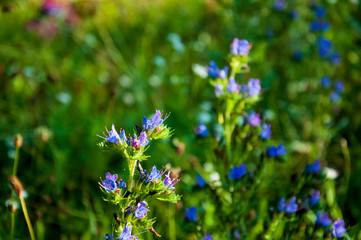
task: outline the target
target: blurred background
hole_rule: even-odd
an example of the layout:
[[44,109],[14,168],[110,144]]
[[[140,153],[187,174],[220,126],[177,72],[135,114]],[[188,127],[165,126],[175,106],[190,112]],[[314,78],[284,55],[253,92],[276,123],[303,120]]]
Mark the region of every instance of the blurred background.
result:
[[[19,166],[17,174],[27,192],[26,201],[37,239],[104,239],[104,234],[112,230],[112,211],[103,200],[97,183],[107,170],[121,175],[126,166],[118,160],[116,154],[101,152],[96,145],[101,139],[96,136],[114,123],[117,128],[133,129],[135,123],[140,124],[143,116],[150,116],[158,109],[172,113],[165,123],[175,129],[174,137],[167,142],[155,142],[148,151],[152,157],[144,163],[147,170],[155,164],[159,167],[166,165],[178,171],[182,179],[177,190],[184,198],[177,204],[157,203],[150,215],[159,216],[155,229],[166,239],[195,239],[194,230],[184,221],[184,208],[203,200],[204,196],[195,187],[197,174],[191,168],[202,150],[196,147],[194,130],[200,121],[207,123],[212,121],[210,102],[214,97],[213,88],[208,84],[206,67],[211,59],[221,66],[226,65],[230,44],[235,37],[248,40],[253,45],[250,54],[250,71],[244,78],[260,78],[264,92],[257,110],[272,123],[273,139],[283,141],[289,154],[284,170],[300,173],[305,163],[318,157],[336,172],[337,201],[349,225],[361,224],[361,186],[360,138],[361,104],[361,6],[358,0],[328,0],[322,1],[300,0],[279,1],[269,0],[135,0],[131,1],[109,0],[96,1],[34,0],[0,1],[0,178],[3,183],[0,189],[0,239],[9,239],[10,213],[7,201],[12,196],[8,178],[11,174],[15,155],[14,136],[20,132],[24,141],[19,153]],[[16,238],[28,239],[28,230],[19,205],[16,215]],[[292,179],[284,179],[280,189],[292,183]],[[149,233],[144,239],[153,239]]]

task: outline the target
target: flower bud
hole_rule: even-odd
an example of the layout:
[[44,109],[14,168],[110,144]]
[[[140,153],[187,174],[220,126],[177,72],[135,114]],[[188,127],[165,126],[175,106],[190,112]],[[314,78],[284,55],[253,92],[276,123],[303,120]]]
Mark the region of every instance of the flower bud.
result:
[[15,176],[10,176],[9,181],[11,185],[14,189],[16,194],[19,196],[20,196],[20,195],[23,191],[24,190],[22,184],[19,179]]
[[23,138],[21,134],[16,134],[14,138],[14,144],[16,148],[18,148],[22,147],[23,143]]

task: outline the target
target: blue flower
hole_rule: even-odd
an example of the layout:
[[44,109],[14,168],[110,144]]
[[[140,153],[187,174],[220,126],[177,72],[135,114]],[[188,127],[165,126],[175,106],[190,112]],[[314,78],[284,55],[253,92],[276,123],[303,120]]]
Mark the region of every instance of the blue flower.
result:
[[174,185],[176,185],[180,180],[176,178],[172,179],[171,180],[170,174],[170,170],[163,181],[164,186],[168,187],[170,189],[174,189]]
[[255,79],[251,78],[251,80],[250,78],[247,85],[248,89],[248,95],[250,96],[254,96],[259,95],[259,94],[261,91],[261,83],[259,79]]
[[317,214],[316,225],[319,226],[327,227],[331,225],[332,224],[332,220],[329,218],[328,213],[321,214],[323,213],[320,210]]
[[335,91],[338,93],[340,93],[344,91],[344,83],[341,81],[339,80],[335,82],[334,87]]
[[262,130],[260,134],[260,137],[263,139],[270,139],[271,137],[272,132],[271,128],[271,124],[266,124],[265,122],[262,126]]
[[204,237],[203,240],[212,240],[213,239],[213,235],[208,235]]
[[259,126],[260,126],[261,122],[260,114],[258,114],[253,111],[252,111],[247,118],[247,123],[252,126],[254,127]]
[[215,91],[214,89],[216,97],[218,97],[222,95],[223,95],[223,86],[222,84],[216,83],[215,86]]
[[114,236],[112,233],[111,235],[107,234],[106,233],[105,238],[107,240],[114,240]]
[[335,52],[331,54],[330,59],[331,57],[331,62],[336,65],[339,65],[341,63],[341,59],[339,55],[337,55],[339,54]]
[[199,188],[203,188],[206,184],[206,181],[204,179],[201,175],[197,175],[196,180],[196,186],[201,187]]
[[117,143],[119,142],[119,138],[120,138],[116,130],[115,131],[114,123],[112,126],[112,130],[110,131],[107,130],[107,128],[105,128],[108,134],[108,136],[104,133],[103,133],[105,137],[99,136],[98,134],[98,137],[100,137],[108,141],[108,142]]
[[244,55],[244,56],[248,55],[249,51],[251,48],[251,46],[247,40],[239,40],[238,38],[234,38],[234,39],[230,47],[231,51],[232,54],[235,55]]
[[126,183],[122,180],[117,182],[117,187],[120,188],[125,189],[126,187]]
[[277,10],[281,10],[285,9],[285,0],[278,0],[274,2],[273,7],[273,8]]
[[208,71],[208,76],[214,78],[220,77],[219,76],[219,70],[215,62],[213,61],[212,60],[209,64]]
[[112,175],[111,173],[107,172],[105,176],[105,180],[100,183],[99,184],[107,191],[112,191],[118,188],[118,185],[116,181],[118,177],[118,175],[116,174]]
[[201,122],[198,127],[195,131],[196,134],[202,137],[207,137],[208,135],[208,130],[205,124]]
[[330,23],[326,21],[316,20],[318,21],[315,21],[311,22],[310,26],[310,30],[313,31],[328,31],[330,28]]
[[307,164],[304,171],[305,174],[314,174],[321,171],[322,169],[321,164],[320,166],[320,161],[318,158],[314,163],[310,164]]
[[289,201],[290,202],[286,204],[285,208],[285,212],[288,213],[295,213],[297,210],[298,206],[296,202],[296,197],[294,197]]
[[338,102],[340,99],[340,95],[336,92],[332,92],[330,96],[330,102]]
[[267,148],[267,155],[270,157],[278,157],[284,155],[285,155],[286,152],[283,143],[281,143],[278,147],[274,146],[271,146]]
[[153,166],[151,173],[149,174],[146,180],[146,183],[154,182],[155,181],[160,178],[161,178],[161,176],[165,173],[163,172],[162,172],[156,169],[156,166]]
[[327,39],[323,37],[320,37],[318,40],[318,48],[319,54],[321,57],[325,57],[329,55],[332,48],[332,42]]
[[298,18],[299,14],[299,12],[297,10],[293,9],[292,11],[291,9],[290,15],[292,19],[294,19]]
[[141,218],[146,217],[144,216],[148,213],[149,209],[146,208],[147,203],[144,201],[140,203],[138,203],[138,204],[134,214],[135,218]]
[[138,238],[134,235],[131,235],[132,228],[131,226],[127,226],[127,223],[126,223],[124,228],[121,233],[118,239],[116,240],[129,240],[136,239]]
[[241,178],[245,175],[246,175],[247,171],[247,165],[245,164],[241,164],[237,167],[235,167],[230,170],[229,174],[229,178],[232,180],[233,180]]
[[163,120],[162,118],[162,114],[160,110],[156,110],[156,112],[152,119],[150,120],[145,117],[143,119],[143,129],[145,130],[149,130],[149,131],[154,129],[158,126],[162,124],[167,117],[167,115]]
[[320,18],[324,17],[326,13],[325,8],[318,7],[315,9],[315,13],[316,17]]
[[332,230],[333,228],[332,233],[334,237],[341,238],[347,230],[346,229],[344,226],[344,221],[342,219],[338,219],[333,223]]
[[236,82],[234,78],[229,78],[227,85],[227,88],[228,92],[234,93],[238,93],[239,91],[239,86]]
[[185,218],[190,221],[196,221],[197,217],[197,208],[195,207],[192,207],[185,209]]
[[138,139],[136,135],[137,134],[134,134],[134,138],[132,140],[132,145],[135,149],[136,148],[142,147],[147,145],[149,141],[148,139],[145,131],[143,131],[140,136],[139,139],[138,141]]
[[278,205],[278,212],[280,212],[284,211],[285,207],[286,207],[285,198],[283,197],[279,200]]
[[303,55],[302,51],[298,50],[295,50],[293,53],[293,57],[294,57],[296,61],[298,61],[302,60],[303,56]]
[[223,79],[227,78],[228,71],[228,67],[226,65],[224,68],[219,71],[219,77]]
[[323,76],[321,79],[321,85],[322,87],[329,88],[331,85],[331,81],[330,77],[326,76]]
[[311,206],[313,206],[319,202],[320,200],[320,192],[319,190],[315,190],[313,194],[311,196],[310,201],[309,201]]

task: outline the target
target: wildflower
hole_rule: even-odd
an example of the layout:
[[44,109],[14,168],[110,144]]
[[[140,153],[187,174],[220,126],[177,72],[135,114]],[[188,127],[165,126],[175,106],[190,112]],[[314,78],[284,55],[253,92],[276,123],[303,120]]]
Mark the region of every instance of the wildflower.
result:
[[318,21],[314,21],[310,23],[310,30],[313,31],[328,31],[330,28],[330,23],[326,21],[316,20]]
[[153,168],[151,172],[148,176],[146,180],[146,183],[154,182],[155,181],[161,177],[164,173],[165,172],[162,172],[156,169],[156,166],[153,166]]
[[283,155],[287,152],[285,152],[285,148],[282,142],[278,147],[274,146],[268,147],[267,149],[267,153],[269,157],[278,157]]
[[222,95],[223,93],[223,85],[221,84],[217,84],[219,83],[215,84],[215,93],[216,97],[218,97]]
[[329,88],[331,85],[331,79],[327,76],[323,76],[321,79],[321,86],[327,88]]
[[197,175],[196,180],[196,186],[201,187],[199,188],[203,188],[206,184],[206,181],[204,179],[201,175]]
[[114,123],[112,126],[112,130],[110,131],[109,132],[106,127],[106,130],[108,134],[108,136],[104,133],[103,133],[105,137],[104,137],[97,135],[100,137],[108,141],[108,142],[117,143],[119,142],[120,137],[115,128]]
[[164,186],[166,186],[170,189],[174,189],[174,185],[176,185],[180,180],[176,178],[172,179],[170,177],[170,171],[169,171],[165,178],[163,182]]
[[132,228],[131,226],[127,226],[127,221],[125,225],[125,226],[120,235],[118,239],[116,240],[127,240],[138,239],[135,235],[131,235]]
[[106,233],[105,238],[107,240],[114,240],[114,236],[112,233],[111,235],[107,234]]
[[144,216],[148,213],[149,209],[146,208],[147,203],[144,201],[140,203],[139,202],[136,209],[134,215],[137,218],[141,218],[146,217]]
[[123,189],[127,188],[126,187],[126,183],[122,180],[118,182],[117,181],[117,186]]
[[146,132],[143,131],[140,136],[139,139],[139,146],[145,146],[147,145],[149,141],[147,137]]
[[261,90],[261,83],[259,79],[255,79],[251,78],[251,80],[250,78],[247,85],[248,87],[248,95],[251,96],[255,96],[259,94]]
[[340,93],[344,91],[344,83],[341,81],[339,80],[335,82],[334,88],[337,93]]
[[197,217],[197,208],[195,207],[192,207],[185,209],[185,218],[190,221],[196,221]]
[[296,201],[296,197],[293,197],[285,207],[285,212],[288,213],[294,213],[296,212],[298,207]]
[[238,179],[243,177],[247,172],[247,166],[246,164],[242,164],[237,167],[232,168],[229,173],[229,178],[232,180]]
[[203,240],[212,240],[213,239],[213,235],[208,235],[204,237]]
[[151,120],[150,120],[145,117],[143,119],[143,129],[146,130],[150,131],[154,129],[158,126],[162,124],[166,119],[169,115],[170,114],[166,115],[162,120],[162,114],[160,110],[156,110],[156,112]]
[[327,39],[323,37],[319,37],[321,38],[318,38],[318,46],[319,54],[321,57],[325,57],[329,55],[332,47],[332,42]]
[[321,171],[322,169],[321,164],[320,166],[320,161],[318,158],[314,163],[310,164],[307,164],[304,171],[305,174],[313,174]]
[[292,11],[291,9],[290,16],[292,19],[297,19],[299,15],[299,12],[297,10],[293,9]]
[[238,229],[237,228],[234,232],[234,236],[236,240],[240,240],[241,238],[240,234]]
[[239,91],[239,86],[236,82],[234,78],[229,78],[227,85],[227,88],[228,92],[234,93],[238,93]]
[[230,47],[232,55],[241,55],[245,56],[248,55],[249,51],[251,48],[251,46],[247,40],[239,40],[238,38],[234,38],[234,39]]
[[281,10],[285,9],[285,0],[278,0],[274,2],[273,7],[273,8],[277,10]]
[[254,127],[258,126],[262,123],[261,122],[260,114],[258,114],[252,111],[247,118],[247,123]]
[[260,137],[263,139],[270,139],[271,137],[272,132],[271,129],[271,124],[266,124],[265,122],[262,126],[262,130],[260,134]]
[[112,175],[111,173],[107,172],[105,176],[106,180],[102,181],[102,183],[98,183],[107,191],[112,191],[118,188],[118,184],[116,182],[118,175],[116,174]]
[[339,54],[335,52],[331,54],[330,58],[332,63],[336,65],[339,65],[341,63],[341,59],[339,55],[337,55]]
[[214,78],[220,77],[219,76],[219,70],[215,62],[213,61],[212,60],[209,64],[208,71],[208,76]]
[[346,231],[347,231],[344,226],[344,221],[341,219],[337,219],[333,224],[332,229],[332,233],[334,237],[341,238]]
[[336,92],[332,92],[330,96],[330,102],[338,102],[340,99],[340,95]]
[[316,204],[320,201],[320,192],[319,190],[315,190],[310,199],[310,201],[309,201],[311,206],[314,206]]
[[219,77],[223,79],[225,79],[227,76],[228,72],[228,68],[226,65],[224,68],[219,71]]
[[332,220],[329,218],[328,213],[321,214],[323,213],[320,210],[317,214],[316,225],[319,226],[327,227],[331,225],[332,224]]
[[320,18],[324,17],[326,13],[325,8],[318,7],[315,9],[315,13],[316,17]]
[[303,56],[303,55],[302,51],[298,50],[295,50],[293,53],[293,57],[294,57],[296,61],[298,61],[302,60]]
[[198,127],[195,131],[196,134],[202,137],[207,137],[208,135],[208,130],[205,124],[201,122]]
[[283,197],[279,200],[278,207],[278,211],[280,212],[284,211],[286,205],[285,200],[285,198]]

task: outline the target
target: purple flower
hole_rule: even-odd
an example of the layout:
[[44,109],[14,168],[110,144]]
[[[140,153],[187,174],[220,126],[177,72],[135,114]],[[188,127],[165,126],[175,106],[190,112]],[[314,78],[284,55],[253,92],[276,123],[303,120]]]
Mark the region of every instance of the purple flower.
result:
[[262,130],[260,134],[260,137],[263,139],[270,139],[271,137],[272,132],[271,129],[271,124],[266,124],[265,122],[262,126]]
[[201,175],[197,175],[196,180],[196,186],[201,187],[199,188],[203,188],[206,184],[206,181],[204,179]]
[[281,143],[278,147],[274,146],[271,146],[267,148],[267,155],[270,157],[278,157],[284,155],[285,155],[286,152],[283,143]]
[[259,94],[261,90],[261,83],[259,79],[255,79],[251,78],[251,80],[250,78],[247,85],[248,89],[248,95],[251,96],[255,96]]
[[131,226],[127,226],[127,221],[125,225],[125,226],[120,235],[118,239],[116,240],[127,240],[138,239],[135,235],[131,235],[132,228]]
[[138,203],[138,204],[134,214],[135,218],[141,218],[146,217],[144,216],[148,213],[149,209],[146,208],[147,203],[144,201],[140,203]]
[[304,171],[305,174],[314,174],[321,171],[322,169],[321,164],[320,166],[320,161],[318,158],[314,163],[310,164],[307,164]]
[[321,57],[325,57],[329,55],[332,48],[332,42],[327,39],[323,37],[319,37],[321,38],[318,38],[318,48],[319,54]]
[[185,218],[190,221],[196,221],[197,217],[197,208],[195,207],[192,207],[185,209]]
[[296,197],[294,197],[289,201],[290,202],[286,204],[285,208],[285,212],[288,213],[295,213],[297,210],[298,206],[296,202]]
[[240,234],[237,228],[234,232],[234,236],[236,240],[240,240],[241,238]]
[[311,206],[313,206],[319,202],[320,200],[320,192],[319,190],[315,190],[313,194],[312,194],[309,202]]
[[335,52],[331,54],[330,58],[332,63],[336,65],[339,65],[341,63],[341,59],[339,55],[337,55],[339,54]]
[[168,187],[170,189],[174,189],[174,185],[176,185],[180,180],[176,178],[172,179],[171,179],[170,175],[170,171],[169,171],[165,178],[163,182],[164,186]]
[[147,183],[153,182],[152,183],[161,177],[164,173],[165,172],[162,172],[156,169],[156,166],[153,166],[151,173],[149,174],[146,180],[146,184]]
[[111,235],[107,234],[106,233],[105,238],[107,240],[114,240],[114,236],[112,233]]
[[332,92],[330,96],[330,102],[338,102],[340,99],[340,95],[336,92]]
[[334,88],[337,93],[340,93],[344,91],[344,83],[341,81],[339,80],[335,82]]
[[205,124],[201,122],[198,127],[195,131],[196,134],[202,137],[207,137],[208,135],[208,130]]
[[332,220],[329,217],[328,213],[321,214],[323,213],[320,210],[317,214],[316,225],[319,226],[327,227],[331,225],[332,224]]
[[112,191],[118,188],[118,185],[116,181],[118,177],[118,175],[116,174],[112,175],[111,173],[107,172],[105,176],[105,180],[103,182],[101,178],[102,183],[98,183],[107,191]]
[[216,97],[218,97],[222,95],[223,95],[223,85],[222,85],[218,83],[216,83],[215,86],[215,93]]
[[219,77],[223,79],[227,78],[228,71],[228,67],[226,65],[224,68],[219,71]]
[[139,141],[136,135],[135,133],[134,136],[134,137],[132,141],[132,145],[135,149],[136,148],[142,147],[147,145],[149,141],[148,139],[145,131],[143,131],[140,136],[139,139]]
[[285,207],[286,207],[285,198],[283,197],[279,200],[278,207],[278,211],[280,212],[284,211]]
[[249,51],[251,48],[251,46],[247,40],[239,40],[238,38],[234,38],[234,39],[230,47],[232,55],[241,55],[245,56],[248,55]]
[[236,82],[234,78],[229,78],[227,85],[227,88],[228,92],[234,93],[238,93],[239,91],[239,86]]
[[203,240],[212,240],[213,239],[213,235],[208,235],[204,237]]
[[241,178],[245,175],[246,175],[247,171],[247,165],[245,164],[241,164],[237,167],[235,167],[231,169],[229,173],[229,177],[231,180],[235,180]]
[[107,130],[107,128],[105,128],[108,134],[108,137],[103,131],[103,133],[105,137],[99,136],[98,134],[98,137],[100,137],[108,141],[108,142],[117,143],[119,142],[119,139],[120,137],[115,129],[114,124],[112,126],[112,130],[110,131]]
[[346,229],[344,226],[344,221],[341,219],[337,219],[333,224],[332,229],[332,233],[334,237],[341,238],[347,230]]
[[143,119],[143,129],[146,130],[151,130],[155,129],[155,128],[163,123],[167,116],[163,119],[162,118],[162,114],[160,110],[156,110],[156,112],[152,119],[150,120],[145,117]]
[[330,77],[326,76],[323,76],[321,79],[321,85],[322,87],[329,88],[331,85],[331,81]]
[[252,111],[247,118],[247,123],[252,126],[254,127],[259,126],[260,126],[261,122],[260,114],[258,114]]
[[285,9],[285,0],[278,0],[274,2],[273,7],[273,8],[277,10],[281,10]]

